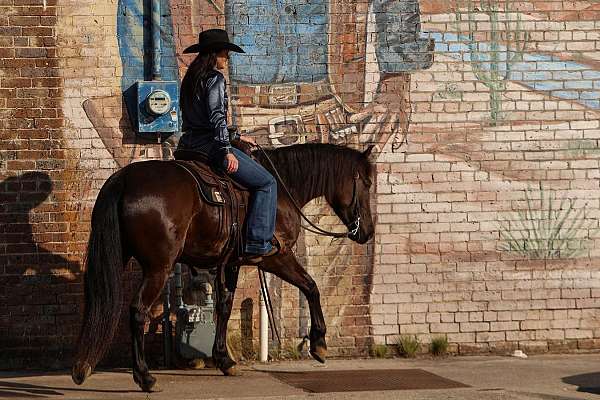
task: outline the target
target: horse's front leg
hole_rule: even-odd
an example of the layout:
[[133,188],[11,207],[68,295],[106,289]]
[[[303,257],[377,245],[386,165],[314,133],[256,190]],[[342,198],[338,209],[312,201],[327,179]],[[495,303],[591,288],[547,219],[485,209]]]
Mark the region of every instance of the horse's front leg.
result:
[[264,271],[272,273],[289,283],[300,289],[307,299],[309,306],[311,318],[311,326],[309,335],[310,343],[310,354],[319,362],[324,363],[327,355],[327,347],[325,339],[326,327],[320,302],[320,294],[316,283],[297,260],[291,252],[289,253],[284,253],[271,257],[265,259],[261,267]]
[[232,376],[238,373],[235,367],[236,363],[231,358],[227,350],[227,326],[231,313],[235,292],[237,285],[239,271],[239,267],[232,267],[226,266],[225,277],[225,282],[222,284],[218,274],[215,281],[216,295],[216,305],[215,309],[217,318],[217,322],[215,340],[213,346],[213,356],[216,366],[227,376]]

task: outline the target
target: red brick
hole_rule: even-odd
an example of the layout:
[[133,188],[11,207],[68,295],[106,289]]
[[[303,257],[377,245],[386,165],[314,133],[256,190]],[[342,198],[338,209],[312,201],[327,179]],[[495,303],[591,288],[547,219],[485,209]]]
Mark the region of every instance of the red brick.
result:
[[31,86],[36,87],[43,87],[54,88],[59,87],[61,82],[61,78],[55,77],[46,77],[42,78],[36,78],[32,80],[33,85]]
[[42,59],[38,60],[35,60],[35,66],[40,67],[58,68],[59,66],[59,60],[57,59]]
[[20,36],[22,31],[22,27],[12,27],[14,26],[6,27],[0,26],[0,36]]
[[22,35],[27,36],[53,36],[54,32],[54,29],[50,27],[26,27],[22,28]]
[[14,37],[14,46],[17,47],[30,47],[29,38],[27,37]]
[[13,48],[0,48],[0,58],[14,58],[15,53]]
[[42,48],[15,48],[16,52],[15,56],[18,58],[41,58],[50,57],[50,49]]
[[[34,59],[2,59],[4,60],[0,60],[0,64],[3,68],[7,69],[11,69],[15,70],[26,66],[30,67],[34,67],[36,64],[36,60]],[[14,71],[17,72],[18,74],[18,71]]]
[[10,25],[17,26],[36,26],[40,25],[40,17],[34,16],[11,16],[10,19]]
[[52,119],[50,118],[46,119],[38,118],[36,119],[35,120],[35,127],[38,128],[59,128],[63,126],[63,120],[59,118]]
[[31,5],[36,6],[43,5],[45,1],[41,0],[11,0],[13,1],[15,6],[29,6]]
[[57,17],[55,16],[42,16],[40,25],[45,26],[52,26],[56,25],[57,21]]
[[18,88],[17,91],[17,97],[24,98],[33,98],[40,99],[40,100],[45,97],[48,97],[50,93],[48,89],[40,88]]

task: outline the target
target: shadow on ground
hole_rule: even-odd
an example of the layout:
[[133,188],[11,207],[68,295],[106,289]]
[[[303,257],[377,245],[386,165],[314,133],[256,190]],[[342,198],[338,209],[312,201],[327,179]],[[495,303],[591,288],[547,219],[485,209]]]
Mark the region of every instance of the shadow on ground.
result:
[[577,391],[582,392],[594,394],[600,394],[600,371],[595,373],[590,373],[570,376],[562,378],[562,382],[573,385],[578,386]]
[[4,382],[0,381],[0,398],[47,398],[55,396],[64,396],[66,391],[74,393],[81,392],[110,394],[111,393],[139,393],[139,391],[127,390],[106,390],[84,389],[77,388],[44,386],[24,383],[10,382]]

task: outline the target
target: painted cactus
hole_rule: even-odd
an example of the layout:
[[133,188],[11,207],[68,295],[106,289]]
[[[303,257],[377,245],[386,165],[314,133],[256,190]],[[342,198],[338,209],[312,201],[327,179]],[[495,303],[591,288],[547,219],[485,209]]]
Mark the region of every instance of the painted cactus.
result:
[[551,192],[546,197],[542,189],[539,193],[539,206],[536,197],[536,191],[529,189],[525,193],[527,208],[516,212],[509,219],[499,219],[500,235],[503,240],[500,249],[504,251],[513,252],[530,259],[562,259],[579,257],[585,250],[585,241],[579,234],[583,231],[587,231],[588,239],[592,228],[591,222],[585,219],[584,208],[575,209],[573,200],[564,198],[558,203],[555,193]]
[[[459,1],[456,12],[456,21],[460,31],[465,14],[468,26],[468,32],[459,32],[460,38],[466,42],[469,52],[469,58],[472,69],[477,79],[485,85],[490,91],[490,115],[491,125],[495,126],[503,117],[502,112],[502,94],[506,89],[506,82],[510,77],[513,66],[523,60],[523,53],[529,38],[529,34],[523,30],[522,22],[520,14],[511,10],[512,0],[483,0],[479,1],[467,0],[461,4],[466,6],[466,12],[461,10]],[[478,30],[477,25],[480,14],[484,14],[489,22],[489,31],[485,32]],[[477,39],[478,33],[488,35],[485,40]],[[503,2],[503,9],[498,5]]]

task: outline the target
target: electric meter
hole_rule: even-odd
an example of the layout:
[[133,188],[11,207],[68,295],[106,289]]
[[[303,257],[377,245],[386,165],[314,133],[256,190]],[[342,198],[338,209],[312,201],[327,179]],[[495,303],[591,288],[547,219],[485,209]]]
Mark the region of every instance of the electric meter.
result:
[[176,81],[137,81],[137,131],[140,133],[162,133],[177,132],[179,128],[179,93],[178,89],[179,83]]
[[155,115],[162,115],[170,111],[171,105],[171,99],[170,95],[166,91],[159,89],[153,91],[148,97],[146,102],[146,106],[148,113]]

